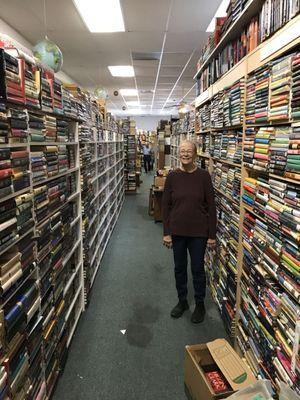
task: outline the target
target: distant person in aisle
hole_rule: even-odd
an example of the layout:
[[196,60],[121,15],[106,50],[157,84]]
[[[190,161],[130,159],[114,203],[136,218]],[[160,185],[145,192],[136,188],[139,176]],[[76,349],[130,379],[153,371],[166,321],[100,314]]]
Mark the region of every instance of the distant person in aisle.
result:
[[145,173],[148,173],[151,169],[151,150],[149,146],[149,143],[147,143],[143,145],[143,155],[144,165]]
[[198,168],[196,164],[197,148],[193,142],[185,141],[179,147],[180,168],[171,172],[167,177],[164,190],[162,207],[163,213],[163,244],[169,248],[173,248],[173,252],[175,268],[175,279],[179,303],[172,310],[170,315],[174,318],[180,318],[189,307],[187,299],[187,267],[188,263],[187,252],[190,256],[194,290],[195,306],[191,319],[192,323],[199,323],[203,321],[205,316],[205,307],[204,302],[206,291],[206,278],[204,266],[204,259],[206,247],[215,247],[216,227],[216,209],[214,195],[214,191],[209,172],[203,169]]

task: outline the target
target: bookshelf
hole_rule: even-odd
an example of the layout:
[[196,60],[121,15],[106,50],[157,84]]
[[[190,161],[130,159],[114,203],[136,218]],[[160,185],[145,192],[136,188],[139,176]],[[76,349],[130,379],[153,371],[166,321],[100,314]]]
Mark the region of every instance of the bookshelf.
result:
[[[256,376],[271,380],[276,390],[279,380],[283,380],[299,393],[300,389],[297,347],[295,332],[299,322],[299,248],[298,213],[300,201],[299,158],[298,133],[299,117],[293,88],[297,86],[293,77],[298,55],[300,16],[298,15],[248,54],[205,91],[196,98],[196,129],[197,135],[199,163],[211,172],[215,190],[218,215],[217,251],[207,252],[206,259],[207,271],[213,297],[218,306],[228,332],[231,336],[237,350],[246,360]],[[238,125],[228,122],[228,108],[226,104],[226,93],[240,81],[246,100],[241,108],[242,119]],[[279,102],[276,91],[276,79],[284,67],[286,74],[283,78],[286,85]],[[196,74],[197,78],[210,61],[226,44],[226,35],[222,41]],[[241,14],[235,24],[248,22],[246,12]],[[219,116],[224,117],[218,126]],[[236,134],[235,147],[232,142]],[[255,2],[258,7],[263,2]],[[235,156],[231,155],[235,148]],[[174,146],[179,144],[178,139]],[[231,143],[229,152],[229,139]]]
[[[37,65],[0,50],[3,85],[0,100],[0,201],[1,217],[0,252],[1,298],[0,315],[1,377],[4,393],[10,398],[50,398],[60,373],[64,367],[69,347],[81,315],[84,309],[102,257],[121,210],[124,198],[123,163],[123,137],[119,132],[117,123],[109,114],[105,122],[96,102],[86,93],[76,97],[49,73]],[[87,236],[94,226],[97,231],[93,238],[92,250],[86,247]],[[4,90],[7,80],[17,83]],[[94,259],[90,266],[87,261],[92,252]],[[32,72],[24,75],[25,68]],[[33,75],[35,80],[29,79]]]
[[127,194],[135,194],[137,190],[137,161],[138,155],[136,133],[136,125],[134,120],[126,119],[122,120],[122,132],[124,136],[124,170],[125,192]]

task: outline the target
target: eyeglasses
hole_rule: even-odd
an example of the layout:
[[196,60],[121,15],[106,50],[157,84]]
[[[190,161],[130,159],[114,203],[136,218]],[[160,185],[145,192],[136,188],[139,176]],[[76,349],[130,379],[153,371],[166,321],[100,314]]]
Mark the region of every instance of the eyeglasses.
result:
[[185,150],[180,150],[180,155],[193,155],[194,152],[191,150],[183,151]]

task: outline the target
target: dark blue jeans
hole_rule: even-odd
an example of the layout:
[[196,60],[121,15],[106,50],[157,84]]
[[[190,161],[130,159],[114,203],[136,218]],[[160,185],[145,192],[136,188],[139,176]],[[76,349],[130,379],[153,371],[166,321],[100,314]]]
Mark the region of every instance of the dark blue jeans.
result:
[[188,260],[187,257],[187,251],[189,252],[191,261],[191,269],[193,278],[194,294],[196,303],[204,301],[206,290],[206,278],[204,266],[204,259],[207,242],[207,238],[198,237],[172,236],[173,250],[175,269],[175,274],[176,286],[179,300],[182,301],[186,300],[187,296],[187,276],[188,278],[187,269]]

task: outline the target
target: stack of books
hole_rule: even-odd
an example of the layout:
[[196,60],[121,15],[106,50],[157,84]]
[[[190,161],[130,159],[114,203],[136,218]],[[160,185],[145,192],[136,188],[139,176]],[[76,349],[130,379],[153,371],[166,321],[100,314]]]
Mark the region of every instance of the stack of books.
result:
[[41,69],[41,102],[42,110],[48,112],[53,112],[53,100],[52,95],[51,82],[47,77],[47,73],[45,70]]
[[210,126],[216,128],[222,128],[224,124],[223,117],[223,109],[224,93],[225,92],[221,91],[220,92],[216,94],[213,98],[211,102],[211,115]]
[[11,55],[7,52],[2,49],[0,49],[1,72],[5,78],[5,84],[1,89],[1,98],[6,99],[12,102],[17,103],[24,104],[24,88],[23,83],[21,77],[22,76],[20,67],[21,61]]
[[245,94],[245,80],[241,79],[233,85],[230,89],[230,125],[232,126],[241,125],[243,124],[244,116]]
[[59,173],[62,173],[67,171],[69,167],[69,163],[67,147],[66,145],[59,145],[58,148],[58,165]]
[[46,161],[47,169],[47,177],[51,177],[58,174],[58,147],[54,145],[55,146],[47,145],[49,146],[44,146],[44,153]]
[[0,199],[9,195],[13,192],[12,178],[13,174],[10,149],[6,148],[7,149],[0,149]]
[[56,118],[49,115],[46,115],[44,118],[45,132],[45,137],[46,141],[53,142],[57,141],[56,140],[57,133],[56,126]]
[[71,128],[69,127],[69,123],[66,121],[58,118],[57,120],[56,118],[56,131],[57,135],[56,137],[56,141],[59,142],[63,143],[68,141],[72,141],[73,138],[69,138],[69,134],[71,133]]
[[13,187],[15,192],[23,189],[29,186],[30,184],[29,160],[29,154],[27,149],[17,150],[13,149],[15,150],[10,153],[13,178]]
[[292,56],[287,56],[273,62],[271,68],[270,86],[271,90],[270,92],[269,109],[269,120],[272,121],[288,120],[290,115],[290,107],[291,79],[291,74]]
[[15,198],[16,208],[17,227],[19,236],[23,235],[31,229],[34,225],[33,214],[32,215],[33,205],[33,194],[31,193],[26,193]]
[[41,186],[40,186],[33,189],[34,199],[34,208],[35,216],[37,223],[39,223],[46,218],[49,212],[49,204],[48,191],[48,187],[45,185]]
[[11,108],[9,108],[7,113],[8,119],[9,124],[10,122],[10,127],[8,139],[9,143],[27,143],[28,139],[28,117],[27,110],[23,110]]
[[35,147],[31,150],[30,155],[30,157],[32,176],[33,183],[36,183],[42,181],[47,178],[47,165],[45,156],[44,151],[44,147]]
[[45,121],[44,117],[40,115],[30,111],[28,112],[29,120],[28,122],[29,128],[28,132],[30,136],[30,141],[37,142],[44,142],[45,140],[45,135],[46,131],[45,126]]
[[59,114],[63,114],[63,109],[62,90],[62,84],[58,79],[54,78],[53,83],[53,95],[54,107],[54,111]]
[[278,126],[280,127],[275,127],[271,137],[270,145],[269,149],[270,159],[268,169],[270,173],[278,175],[283,176],[286,168],[287,159],[287,155],[289,147],[289,138],[292,131],[291,127],[287,126]]
[[285,172],[285,176],[292,179],[300,180],[300,127],[298,123],[294,123],[296,124],[292,124],[292,130],[289,134],[289,147],[287,153],[287,162]]
[[266,171],[268,168],[270,158],[269,151],[270,143],[270,139],[274,133],[274,127],[261,127],[257,132],[255,136],[254,157],[253,164],[253,168],[262,171]]
[[255,71],[256,80],[255,91],[255,123],[265,123],[268,119],[268,113],[269,95],[270,73],[270,69],[268,65],[262,67]]
[[299,76],[300,68],[300,54],[298,53],[292,57],[292,76],[291,97],[291,118],[294,119],[299,119],[300,117],[300,74]]
[[7,144],[9,140],[9,131],[8,112],[5,104],[0,102],[0,144]]
[[31,107],[40,108],[40,81],[39,72],[37,67],[34,61],[30,59],[26,56],[24,60],[24,65],[25,87],[25,103]]

